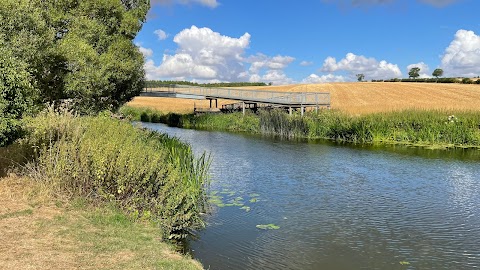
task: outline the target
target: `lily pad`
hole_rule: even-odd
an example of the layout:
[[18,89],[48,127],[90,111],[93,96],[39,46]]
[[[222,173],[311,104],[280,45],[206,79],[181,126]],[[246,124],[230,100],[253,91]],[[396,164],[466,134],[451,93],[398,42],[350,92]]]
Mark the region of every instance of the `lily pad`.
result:
[[400,261],[399,263],[402,265],[410,265],[410,262],[406,261]]
[[252,193],[248,195],[251,197],[259,197],[260,195],[256,193]]
[[256,228],[266,230],[278,230],[280,227],[274,224],[259,224],[261,225],[256,225]]
[[257,198],[253,198],[249,200],[249,202],[254,203],[258,201],[258,199]]
[[252,209],[248,206],[244,206],[239,209],[241,209],[246,210],[244,211],[248,212]]

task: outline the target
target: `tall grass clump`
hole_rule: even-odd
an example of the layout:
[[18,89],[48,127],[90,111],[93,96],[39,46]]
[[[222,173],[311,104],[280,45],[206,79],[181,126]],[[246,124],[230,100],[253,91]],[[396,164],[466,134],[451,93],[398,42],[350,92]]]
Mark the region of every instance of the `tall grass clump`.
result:
[[217,130],[237,132],[246,132],[255,134],[259,132],[259,119],[256,114],[251,113],[247,113],[245,116],[241,113],[231,113],[227,114],[214,114],[190,115],[182,115],[182,125],[179,127],[200,129],[209,130]]
[[278,136],[286,138],[305,138],[309,133],[309,127],[306,121],[302,116],[296,115],[291,116],[287,114],[283,111],[278,109],[269,110],[261,111],[259,115],[259,122],[261,133],[267,135],[271,135]]
[[30,164],[29,172],[59,195],[70,197],[84,197],[93,201],[113,202],[135,217],[153,219],[159,223],[165,236],[171,239],[183,239],[193,230],[204,226],[201,215],[205,210],[207,175],[209,161],[205,154],[199,158],[195,158],[190,147],[175,138],[134,127],[130,123],[113,119],[108,116],[86,117],[76,117],[67,113],[58,114],[49,111],[26,121],[28,135],[23,139],[22,144],[30,146],[36,159]]

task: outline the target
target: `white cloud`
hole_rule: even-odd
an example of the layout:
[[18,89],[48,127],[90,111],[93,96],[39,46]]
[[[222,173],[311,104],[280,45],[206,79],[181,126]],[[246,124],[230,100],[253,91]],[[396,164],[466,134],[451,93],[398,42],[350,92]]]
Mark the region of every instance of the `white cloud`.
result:
[[446,49],[441,61],[442,62],[441,67],[444,71],[445,76],[450,77],[458,76],[471,77],[480,75],[480,36],[476,35],[473,31],[469,31],[461,29],[456,32],[454,39]]
[[262,69],[277,70],[284,69],[291,63],[296,59],[289,56],[282,56],[278,55],[273,57],[269,57],[263,54],[259,53],[256,55],[250,56],[246,61],[251,64],[249,71],[252,73],[259,73]]
[[154,32],[157,36],[159,40],[164,40],[168,38],[168,34],[164,31],[160,29],[155,30]]
[[315,74],[311,74],[306,78],[302,80],[302,83],[311,84],[321,83],[334,82],[345,82],[346,80],[345,76],[339,75],[330,74],[319,76]]
[[239,38],[234,38],[222,35],[207,28],[199,28],[192,26],[191,28],[183,30],[175,36],[173,40],[178,45],[178,49],[174,55],[164,54],[162,62],[158,67],[153,61],[146,62],[145,67],[148,79],[172,78],[183,77],[181,78],[192,79],[208,80],[215,79],[223,81],[235,81],[241,72],[245,72],[243,55],[250,42],[250,36],[247,32]]
[[300,64],[300,66],[310,66],[314,64],[313,62],[309,61],[302,61]]
[[360,73],[364,74],[368,79],[382,79],[397,78],[403,76],[400,70],[396,64],[389,63],[384,60],[378,61],[374,58],[368,58],[364,56],[359,56],[352,53],[348,53],[345,58],[337,62],[335,58],[331,57],[326,58],[323,65],[321,69],[322,72],[330,72],[343,71],[348,72],[352,75]]
[[421,63],[412,64],[407,66],[407,75],[411,68],[416,67],[420,68],[420,74],[419,72],[420,77],[418,78],[430,78],[431,76],[431,74],[429,66],[423,62],[419,62]]
[[204,81],[210,81],[214,80],[223,81],[256,81],[272,82],[275,84],[282,84],[293,83],[292,79],[287,77],[283,70],[296,59],[292,57],[279,55],[271,57],[260,53],[245,58],[244,54],[250,43],[250,34],[246,33],[242,36],[238,38],[229,37],[213,31],[208,28],[199,28],[193,25],[191,28],[183,30],[172,39],[179,46],[174,54],[165,53],[161,63],[157,66],[152,59],[148,60],[145,64],[145,68],[148,79],[172,79],[181,78],[185,80]]
[[295,81],[287,76],[284,72],[283,70],[268,70],[264,75],[254,74],[250,77],[250,82],[265,82],[270,83],[270,82],[274,85],[282,85],[291,84],[295,83]]
[[216,0],[151,0],[152,5],[154,4],[158,4],[167,5],[177,3],[185,5],[192,4],[198,4],[212,8],[216,8],[219,4]]
[[149,49],[150,48],[145,48],[141,46],[138,44],[136,44],[139,49],[139,51],[143,54],[145,58],[148,58],[152,56],[153,54],[153,50]]

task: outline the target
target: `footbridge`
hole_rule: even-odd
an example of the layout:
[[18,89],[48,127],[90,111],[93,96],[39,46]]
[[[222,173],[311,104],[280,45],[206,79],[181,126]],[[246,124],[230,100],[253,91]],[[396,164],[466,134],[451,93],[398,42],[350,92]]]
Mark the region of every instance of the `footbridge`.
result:
[[330,107],[330,93],[316,92],[287,92],[260,90],[247,90],[245,89],[205,87],[169,84],[159,86],[155,88],[148,88],[141,92],[141,96],[178,98],[189,99],[197,99],[210,100],[210,108],[212,108],[212,101],[215,101],[215,107],[218,108],[218,99],[237,101],[241,104],[243,113],[245,113],[246,105],[253,105],[254,107],[267,105],[289,109],[290,115],[293,109],[301,109],[302,116],[307,107],[315,108],[316,111],[321,107]]

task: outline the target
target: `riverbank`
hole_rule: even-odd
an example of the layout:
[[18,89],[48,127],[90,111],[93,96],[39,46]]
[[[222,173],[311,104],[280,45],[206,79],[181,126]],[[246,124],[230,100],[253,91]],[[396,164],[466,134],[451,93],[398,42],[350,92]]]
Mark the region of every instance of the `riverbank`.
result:
[[134,120],[148,122],[164,123],[171,126],[198,129],[230,131],[275,136],[291,139],[328,139],[333,141],[370,144],[402,144],[434,148],[480,148],[480,112],[470,111],[422,110],[412,110],[393,112],[376,113],[358,116],[354,116],[333,110],[322,110],[318,113],[310,112],[303,117],[297,114],[292,116],[278,110],[265,111],[258,114],[248,114],[244,116],[240,113],[228,114],[206,114],[197,116],[190,114],[164,114],[149,108],[122,107],[121,112]]
[[[201,269],[199,263],[174,253],[172,249],[204,226],[203,215],[207,210],[206,195],[208,183],[207,175],[209,160],[206,155],[194,157],[190,146],[166,135],[134,127],[128,122],[111,118],[109,112],[103,115],[79,117],[67,113],[44,112],[35,117],[22,119],[24,135],[13,144],[0,150],[0,205],[7,206],[0,210],[0,222],[3,234],[1,252],[10,256],[0,261],[0,268],[17,269],[27,267],[21,263],[36,265],[36,259],[43,269],[89,269],[138,269],[142,268],[169,269]],[[7,168],[14,171],[19,177],[2,178]],[[41,248],[49,243],[53,243],[52,248]],[[80,201],[81,207],[75,208]]]
[[0,261],[0,269],[166,269],[202,269],[201,265],[196,261],[176,253],[173,246],[159,240],[162,236],[156,224],[145,220],[141,221],[134,221],[119,209],[111,205],[103,204],[92,205],[81,199],[67,200],[52,195],[46,186],[30,178],[11,176],[0,179],[0,232],[0,253],[2,257]]

